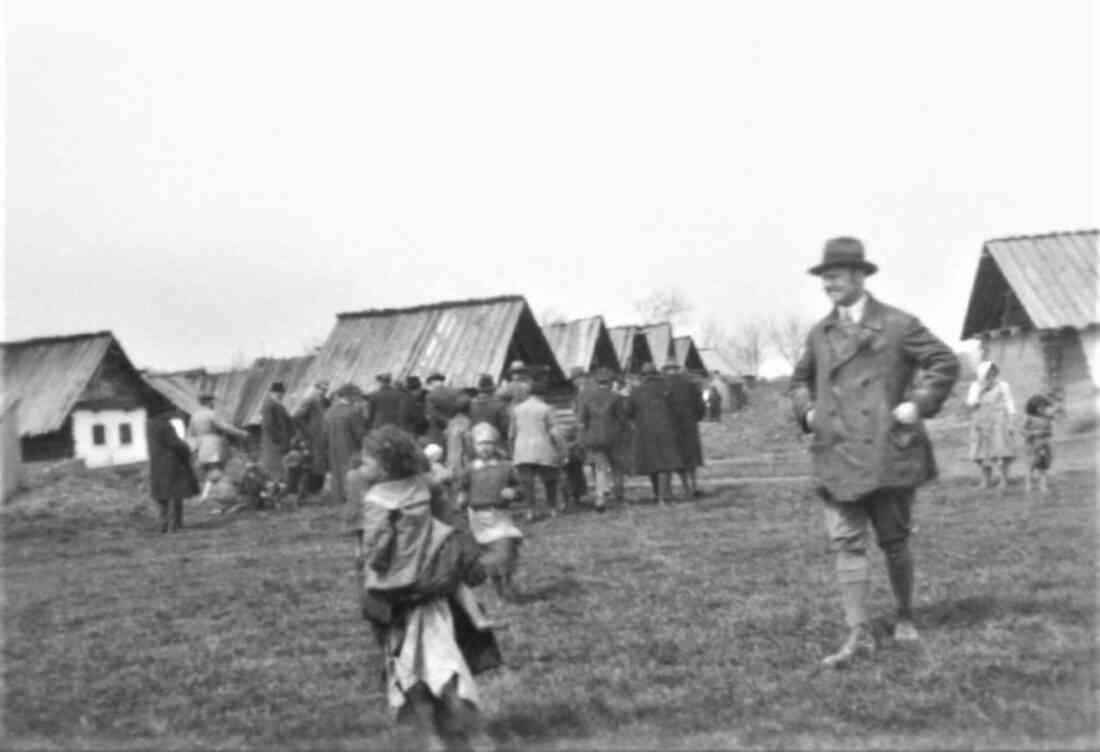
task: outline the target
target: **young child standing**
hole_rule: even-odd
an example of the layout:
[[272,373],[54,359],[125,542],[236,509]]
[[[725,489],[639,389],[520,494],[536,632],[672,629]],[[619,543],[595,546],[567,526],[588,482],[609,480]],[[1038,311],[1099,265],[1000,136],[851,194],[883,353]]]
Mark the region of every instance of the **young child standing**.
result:
[[1055,407],[1052,401],[1046,396],[1037,394],[1029,398],[1025,406],[1026,417],[1023,428],[1029,460],[1029,466],[1026,478],[1026,488],[1029,493],[1032,489],[1033,481],[1037,481],[1040,489],[1044,493],[1048,493],[1048,483],[1047,478],[1052,462],[1051,440]]
[[496,625],[484,615],[471,589],[485,579],[472,538],[446,522],[455,512],[424,477],[428,462],[413,436],[391,424],[371,432],[364,440],[362,474],[371,481],[362,498],[362,519],[357,529],[357,564],[362,574],[361,607],[364,616],[372,625],[385,657],[383,672],[390,706],[399,718],[411,716],[427,737],[428,744],[461,749],[480,728],[477,689],[472,676],[500,665],[500,653],[491,629]]
[[509,506],[521,496],[519,490],[520,480],[511,462],[501,457],[498,431],[488,423],[479,423],[472,428],[475,456],[458,481],[458,508],[467,508],[470,530],[481,549],[481,563],[494,588],[499,601],[515,599],[513,579],[523,535],[513,521]]

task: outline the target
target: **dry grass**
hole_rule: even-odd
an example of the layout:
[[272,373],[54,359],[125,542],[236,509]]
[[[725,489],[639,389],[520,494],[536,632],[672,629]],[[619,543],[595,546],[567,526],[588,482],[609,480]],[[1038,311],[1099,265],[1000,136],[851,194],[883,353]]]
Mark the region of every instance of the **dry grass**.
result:
[[[926,638],[919,649],[904,649],[885,639],[878,659],[850,672],[820,673],[816,662],[843,637],[815,503],[801,485],[740,486],[690,505],[571,515],[534,526],[524,547],[519,584],[524,596],[502,641],[508,666],[483,681],[491,735],[503,748],[625,748],[1055,748],[1096,746],[1096,487],[1091,472],[1061,476],[1049,501],[979,495],[959,480],[925,490],[917,514],[918,604]],[[199,524],[176,536],[158,537],[138,474],[84,473],[46,480],[4,510],[4,724],[9,748],[389,749],[410,742],[406,732],[391,727],[376,681],[375,654],[354,606],[351,552],[342,509],[307,507],[296,513],[254,514]],[[890,598],[876,553],[874,611],[887,616]]]

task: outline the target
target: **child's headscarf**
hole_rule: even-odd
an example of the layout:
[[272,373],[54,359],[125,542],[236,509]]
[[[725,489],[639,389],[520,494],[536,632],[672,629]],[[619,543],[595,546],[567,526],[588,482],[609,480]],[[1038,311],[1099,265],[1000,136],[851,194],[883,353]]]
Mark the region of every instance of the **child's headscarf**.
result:
[[480,422],[471,428],[471,434],[475,443],[486,442],[491,441],[495,443],[499,438],[499,433],[496,428],[486,422]]

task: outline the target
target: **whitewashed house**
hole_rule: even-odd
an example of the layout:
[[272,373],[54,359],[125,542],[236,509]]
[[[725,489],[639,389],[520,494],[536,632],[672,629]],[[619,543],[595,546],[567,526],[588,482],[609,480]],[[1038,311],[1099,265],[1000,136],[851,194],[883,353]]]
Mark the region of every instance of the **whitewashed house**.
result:
[[115,337],[109,331],[0,343],[0,392],[5,399],[18,400],[17,416],[23,461],[80,458],[89,467],[100,467],[147,461],[145,422],[148,408],[166,405],[167,399],[145,381],[131,363]]

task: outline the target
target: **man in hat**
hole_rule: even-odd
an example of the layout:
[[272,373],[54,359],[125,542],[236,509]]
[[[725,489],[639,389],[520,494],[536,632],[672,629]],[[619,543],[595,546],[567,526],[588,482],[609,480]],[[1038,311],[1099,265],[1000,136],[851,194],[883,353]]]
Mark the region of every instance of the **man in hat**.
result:
[[920,639],[912,615],[913,563],[907,541],[915,489],[936,475],[932,449],[922,421],[937,414],[959,376],[959,361],[950,348],[925,328],[915,316],[882,303],[864,291],[865,280],[878,269],[865,258],[863,246],[856,238],[842,237],[827,241],[822,262],[808,271],[819,277],[834,309],[809,332],[805,351],[792,376],[790,391],[796,418],[804,430],[813,434],[812,452],[819,496],[823,499],[826,527],[836,559],[836,569],[849,636],[838,651],[823,660],[827,666],[841,666],[876,649],[866,606],[870,582],[867,550],[869,528],[873,528],[878,545],[883,551],[897,606],[894,640],[910,642]]
[[425,399],[425,417],[428,424],[426,436],[429,442],[442,446],[446,446],[445,431],[450,420],[455,414],[458,394],[457,390],[447,387],[445,375],[436,371],[427,378],[427,393]]
[[149,480],[150,494],[157,504],[160,512],[160,533],[178,532],[183,526],[183,500],[197,494],[199,490],[191,463],[191,451],[189,445],[180,439],[171,423],[174,408],[167,402],[150,410],[146,418],[145,431],[149,464]]
[[270,479],[279,482],[284,481],[284,469],[283,458],[290,449],[295,430],[295,425],[283,402],[285,395],[285,385],[280,381],[274,381],[271,386],[261,408],[261,465]]
[[417,436],[422,436],[428,428],[425,417],[425,403],[426,393],[418,376],[409,374],[406,379],[402,390],[407,397],[404,401],[404,412],[407,424],[405,429]]
[[403,414],[407,409],[408,405],[401,392],[392,385],[392,374],[385,372],[377,375],[376,380],[378,388],[366,396],[369,407],[369,426],[371,430],[387,425],[394,425],[405,429],[408,422],[407,416]]
[[323,446],[327,459],[330,475],[330,488],[333,501],[339,504],[347,501],[345,483],[348,470],[361,451],[362,442],[368,431],[364,417],[357,404],[362,393],[358,387],[349,383],[336,390],[333,403],[325,413],[323,427]]
[[305,489],[307,493],[316,494],[322,490],[327,469],[327,459],[322,449],[322,439],[324,414],[329,404],[327,396],[329,384],[326,380],[318,380],[310,388],[299,404],[291,414],[308,448],[309,454]]
[[701,389],[696,382],[684,373],[676,357],[669,357],[662,369],[669,389],[669,398],[678,437],[683,467],[678,471],[685,493],[689,497],[699,496],[699,491],[696,478],[696,469],[703,465],[703,459],[699,423],[705,416],[705,404]]
[[675,418],[673,414],[668,384],[650,361],[642,366],[640,373],[642,381],[627,397],[627,414],[633,424],[633,469],[635,473],[648,475],[658,505],[663,505],[669,491],[669,473],[684,468]]
[[524,400],[530,391],[531,379],[530,371],[522,361],[516,360],[510,366],[508,372],[508,381],[501,385],[496,395],[511,406],[515,406]]
[[480,374],[478,381],[478,393],[471,402],[470,409],[470,418],[472,425],[476,426],[480,423],[487,423],[495,428],[500,436],[505,436],[508,430],[509,422],[509,416],[508,407],[505,402],[494,394],[495,388],[493,377],[489,374]]
[[214,410],[215,398],[213,394],[205,393],[199,396],[200,408],[192,414],[188,427],[188,436],[192,442],[200,472],[203,478],[202,501],[206,500],[214,483],[214,475],[224,470],[227,450],[226,443],[227,436],[247,440],[248,434],[240,428],[219,419]]
[[588,462],[594,467],[595,479],[595,508],[600,512],[604,511],[613,484],[618,489],[614,451],[621,438],[626,417],[623,398],[611,388],[615,378],[609,369],[601,368],[595,374],[596,386],[583,392],[578,398],[577,416],[581,427],[581,441],[586,450]]

